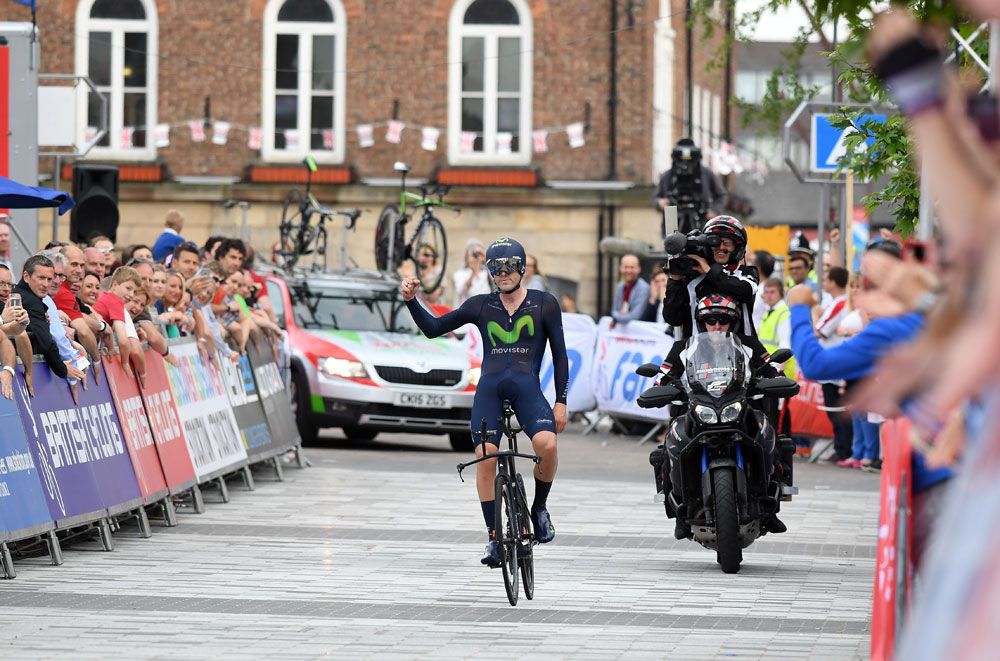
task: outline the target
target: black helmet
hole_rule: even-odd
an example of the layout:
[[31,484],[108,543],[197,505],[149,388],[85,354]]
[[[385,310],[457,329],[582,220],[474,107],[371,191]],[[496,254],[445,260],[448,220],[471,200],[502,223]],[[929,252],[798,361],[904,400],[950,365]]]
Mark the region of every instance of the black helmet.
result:
[[695,316],[699,332],[706,331],[705,320],[711,317],[719,317],[728,319],[730,324],[730,331],[735,331],[740,318],[739,307],[733,298],[720,294],[711,294],[699,300],[696,307]]
[[748,235],[742,223],[734,217],[727,215],[719,215],[711,219],[704,225],[703,232],[707,235],[712,234],[731,239],[735,245],[735,249],[728,259],[730,264],[738,263],[743,260],[748,240]]
[[790,242],[788,252],[789,258],[796,253],[801,254],[807,257],[810,264],[813,262],[816,253],[810,246],[808,239],[804,236],[802,232],[796,232]]

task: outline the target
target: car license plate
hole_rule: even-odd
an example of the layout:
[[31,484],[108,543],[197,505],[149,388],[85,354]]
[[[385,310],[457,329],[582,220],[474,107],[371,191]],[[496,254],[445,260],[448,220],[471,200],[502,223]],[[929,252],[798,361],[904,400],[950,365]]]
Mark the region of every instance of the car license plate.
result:
[[450,408],[450,400],[448,396],[441,394],[419,393],[410,393],[405,392],[395,394],[395,405],[402,406],[420,408]]

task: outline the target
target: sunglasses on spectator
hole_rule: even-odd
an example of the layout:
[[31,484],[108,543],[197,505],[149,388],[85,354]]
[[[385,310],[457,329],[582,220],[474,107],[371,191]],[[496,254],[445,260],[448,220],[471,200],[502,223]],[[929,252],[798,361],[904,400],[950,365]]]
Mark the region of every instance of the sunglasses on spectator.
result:
[[728,317],[719,315],[709,315],[701,318],[701,320],[704,324],[713,326],[718,325],[728,325],[732,323],[732,319]]
[[520,273],[522,262],[521,257],[512,257],[508,258],[500,258],[492,259],[487,262],[487,268],[492,277],[501,274],[510,274],[516,272]]

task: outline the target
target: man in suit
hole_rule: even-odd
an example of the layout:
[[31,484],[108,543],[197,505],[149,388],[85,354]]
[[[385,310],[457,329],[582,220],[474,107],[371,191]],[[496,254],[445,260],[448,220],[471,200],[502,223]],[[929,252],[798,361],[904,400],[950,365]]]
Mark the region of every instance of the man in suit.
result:
[[74,366],[68,364],[61,359],[59,349],[51,334],[49,321],[47,316],[48,308],[42,300],[47,295],[54,278],[54,265],[50,259],[42,255],[34,255],[25,262],[21,281],[14,288],[13,293],[20,294],[23,307],[28,314],[29,319],[27,331],[34,352],[42,355],[50,369],[55,375],[61,378],[69,377],[82,379],[85,375]]
[[621,257],[620,266],[621,280],[616,288],[611,316],[612,316],[612,327],[618,324],[627,324],[628,322],[641,319],[648,303],[650,285],[640,276],[640,260],[635,254],[627,254]]

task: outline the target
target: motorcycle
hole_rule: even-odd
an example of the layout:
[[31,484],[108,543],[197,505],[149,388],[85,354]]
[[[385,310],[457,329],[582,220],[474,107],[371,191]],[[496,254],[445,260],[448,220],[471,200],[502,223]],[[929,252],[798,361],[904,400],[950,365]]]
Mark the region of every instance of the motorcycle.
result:
[[[768,398],[791,398],[799,392],[798,383],[784,376],[761,378],[750,370],[750,352],[730,333],[707,332],[694,335],[688,342],[683,377],[646,389],[636,401],[641,408],[660,408],[670,404],[687,409],[673,420],[664,444],[669,457],[670,474],[661,474],[673,487],[664,487],[666,515],[679,517],[690,526],[692,540],[715,552],[723,573],[738,573],[743,557],[741,551],[766,532],[762,522],[777,512],[779,501],[789,501],[798,489],[792,485],[791,465],[795,447],[790,438],[777,435],[764,413],[750,406],[751,402]],[[649,363],[636,368],[636,373],[651,378],[661,373],[660,366]],[[774,352],[769,362],[781,363],[793,356],[785,349]],[[778,444],[779,469],[772,474],[774,445]]]

